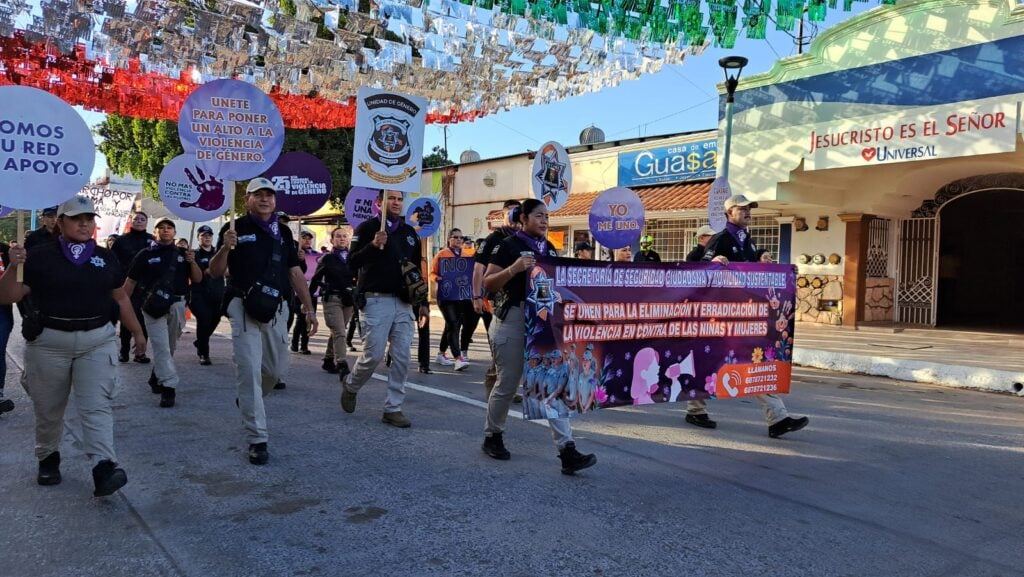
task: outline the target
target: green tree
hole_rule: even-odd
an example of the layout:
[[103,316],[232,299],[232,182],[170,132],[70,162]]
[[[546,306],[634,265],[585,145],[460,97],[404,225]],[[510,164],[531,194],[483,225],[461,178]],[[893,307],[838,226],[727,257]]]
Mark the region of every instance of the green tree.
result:
[[448,158],[446,149],[439,146],[434,146],[430,154],[424,155],[422,164],[424,169],[440,167],[453,164],[449,158]]
[[[176,123],[164,120],[149,120],[112,115],[97,127],[96,133],[104,139],[99,147],[112,171],[118,174],[131,175],[143,181],[143,191],[152,198],[159,199],[158,180],[160,172],[169,160],[184,152],[180,143]],[[314,155],[324,162],[332,175],[332,205],[341,207],[350,185],[350,174],[352,158],[353,129],[342,128],[325,130],[311,129],[290,129],[285,131],[285,140],[282,152],[302,151]],[[238,182],[235,189],[239,192],[244,191],[245,182]],[[241,202],[240,195],[236,195],[236,203]]]

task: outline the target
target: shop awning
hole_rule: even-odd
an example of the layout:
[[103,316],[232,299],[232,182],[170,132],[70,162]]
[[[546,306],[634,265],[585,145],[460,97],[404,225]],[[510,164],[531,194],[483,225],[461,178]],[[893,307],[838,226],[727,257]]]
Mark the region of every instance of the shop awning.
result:
[[[700,181],[633,188],[642,200],[647,214],[706,209],[712,181]],[[602,191],[572,193],[564,206],[551,214],[551,218],[569,218],[587,216],[593,203]],[[491,210],[487,216],[487,221],[501,221],[503,210]]]

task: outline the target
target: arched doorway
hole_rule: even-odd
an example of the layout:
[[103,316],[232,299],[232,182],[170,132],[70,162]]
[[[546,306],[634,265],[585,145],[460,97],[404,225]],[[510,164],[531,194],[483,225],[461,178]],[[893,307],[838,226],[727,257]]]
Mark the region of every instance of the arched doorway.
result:
[[961,328],[1024,331],[1024,177],[1015,174],[1020,181],[1009,188],[1005,180],[996,187],[962,191],[937,205],[939,231],[936,300],[936,325],[951,328]]

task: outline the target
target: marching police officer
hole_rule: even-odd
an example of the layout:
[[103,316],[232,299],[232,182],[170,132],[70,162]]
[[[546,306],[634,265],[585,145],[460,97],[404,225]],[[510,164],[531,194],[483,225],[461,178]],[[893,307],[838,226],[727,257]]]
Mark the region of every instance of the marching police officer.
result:
[[213,246],[213,231],[211,227],[204,225],[198,228],[199,247],[195,254],[195,260],[203,274],[202,282],[190,286],[189,307],[196,319],[196,339],[193,343],[199,358],[200,365],[211,365],[209,345],[210,338],[221,320],[221,311],[225,288],[225,281],[221,278],[213,278],[208,271],[210,263],[215,254]]
[[[521,228],[493,248],[483,279],[483,285],[489,292],[499,293],[497,301],[502,305],[495,311],[490,333],[490,344],[497,367],[497,382],[488,398],[485,433],[482,449],[488,456],[500,460],[508,460],[512,456],[503,444],[503,434],[509,410],[524,372],[525,332],[525,315],[523,304],[526,299],[527,276],[536,262],[536,256],[558,256],[546,237],[548,226],[548,211],[543,201],[532,198],[524,201],[520,207],[511,213],[512,220],[520,222]],[[579,453],[573,438],[569,418],[548,419],[554,442],[558,448],[563,474],[570,475],[597,463],[596,455]]]
[[196,263],[194,251],[177,246],[175,240],[176,228],[173,221],[165,218],[156,224],[157,243],[138,253],[132,263],[124,286],[125,294],[133,294],[138,285],[145,295],[141,307],[149,341],[153,350],[155,363],[150,379],[152,391],[161,395],[159,407],[168,408],[175,406],[176,392],[179,380],[173,358],[177,342],[182,332],[185,320],[185,300],[189,282],[199,283],[204,275]]
[[24,248],[28,250],[36,246],[49,243],[55,241],[59,233],[56,229],[58,207],[54,206],[43,209],[41,213],[41,226],[28,234],[24,241]]
[[260,177],[249,181],[246,191],[247,214],[235,221],[233,230],[228,224],[221,229],[217,252],[210,262],[209,274],[216,279],[230,273],[226,297],[226,313],[230,320],[238,391],[237,401],[245,425],[249,446],[248,457],[251,464],[262,465],[268,462],[266,415],[263,400],[287,372],[290,360],[287,345],[288,302],[294,289],[301,301],[301,310],[310,326],[309,335],[315,335],[317,322],[290,229],[279,224],[276,214],[276,188],[268,179]]
[[[418,312],[414,313],[404,278],[403,263],[419,264],[421,260],[421,246],[416,231],[402,220],[403,192],[385,189],[381,193],[381,216],[367,220],[358,226],[352,240],[351,266],[358,270],[358,286],[361,296],[361,317],[364,348],[349,381],[342,384],[341,405],[346,414],[354,412],[358,392],[384,357],[389,343],[392,360],[388,375],[388,392],[382,419],[384,423],[401,428],[412,426],[410,420],[402,414],[401,409],[405,394],[405,384],[411,352],[411,343],[417,315],[421,326],[425,325],[430,312],[426,302],[418,303]],[[382,219],[386,226],[382,231]]]
[[[138,211],[132,218],[129,232],[118,237],[114,242],[112,249],[123,271],[127,271],[135,257],[139,252],[149,247],[154,241],[154,237],[147,232],[148,216],[145,212]],[[120,349],[119,358],[120,362],[128,362],[131,335],[123,326],[120,335]],[[139,292],[138,294],[128,294],[134,308],[136,316],[141,323],[143,318],[141,308],[143,295]],[[150,359],[143,353],[135,355],[134,360],[139,363],[149,363]],[[145,334],[146,328],[143,324],[142,328]]]
[[315,294],[318,290],[322,297],[325,320],[330,332],[322,367],[326,371],[333,374],[339,374],[343,383],[350,370],[346,357],[346,331],[354,312],[353,290],[355,276],[349,265],[350,253],[350,234],[347,228],[337,227],[331,233],[332,250],[321,258],[310,284],[310,293]]
[[[727,266],[731,262],[766,262],[766,251],[757,248],[748,230],[751,220],[751,210],[759,205],[742,195],[733,195],[724,202],[725,215],[727,219],[726,228],[716,234],[707,242],[702,260],[706,262],[715,262]],[[805,416],[796,418],[790,417],[782,398],[772,394],[754,396],[764,410],[770,438],[776,438],[790,432],[798,431],[809,425],[809,418]],[[716,428],[716,423],[706,414],[706,400],[695,400],[688,403],[686,422],[702,428]]]
[[[127,484],[127,475],[117,464],[113,441],[113,401],[117,376],[116,365],[117,341],[112,321],[117,317],[134,337],[136,353],[145,353],[146,341],[128,298],[122,290],[123,272],[113,253],[94,242],[96,208],[88,197],[76,196],[59,207],[57,242],[40,245],[29,251],[17,246],[10,248],[11,265],[0,280],[0,305],[26,300],[33,312],[23,323],[23,333],[26,339],[24,387],[32,401],[35,415],[36,456],[39,460],[37,481],[41,486],[61,483],[59,446],[62,433],[64,412],[70,395],[74,394],[82,426],[84,450],[94,464],[92,471],[95,496],[108,496]],[[24,283],[17,283],[16,274],[18,267],[24,267]]]

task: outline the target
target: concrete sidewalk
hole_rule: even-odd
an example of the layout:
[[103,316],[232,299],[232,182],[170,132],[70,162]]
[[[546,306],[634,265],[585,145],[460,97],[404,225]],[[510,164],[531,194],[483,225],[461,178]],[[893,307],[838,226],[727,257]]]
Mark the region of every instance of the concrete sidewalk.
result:
[[1024,335],[933,329],[906,329],[879,327],[862,327],[855,329],[799,323],[796,329],[794,343],[794,362],[799,365],[840,372],[889,377],[898,380],[1024,395]]

